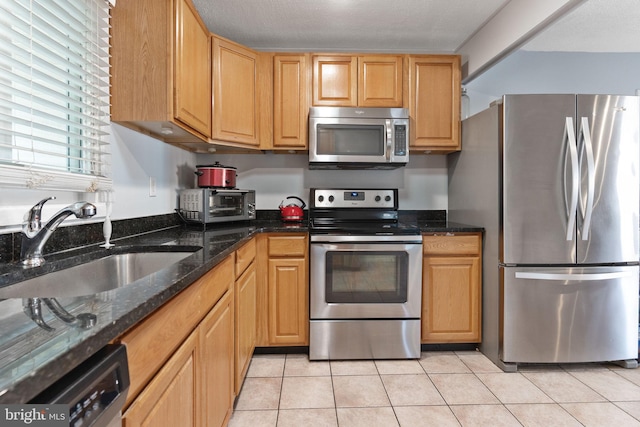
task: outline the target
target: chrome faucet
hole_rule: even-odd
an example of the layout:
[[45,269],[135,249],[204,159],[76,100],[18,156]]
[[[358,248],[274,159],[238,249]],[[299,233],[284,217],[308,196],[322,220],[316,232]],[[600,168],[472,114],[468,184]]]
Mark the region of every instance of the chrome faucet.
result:
[[55,199],[55,197],[50,197],[40,201],[29,210],[25,216],[25,220],[22,225],[21,260],[21,264],[25,267],[35,267],[43,264],[45,260],[42,253],[44,245],[52,234],[57,228],[68,216],[73,214],[78,218],[88,218],[96,215],[96,208],[93,204],[86,202],[77,202],[62,209],[58,212],[43,226],[41,222],[41,211],[45,202]]

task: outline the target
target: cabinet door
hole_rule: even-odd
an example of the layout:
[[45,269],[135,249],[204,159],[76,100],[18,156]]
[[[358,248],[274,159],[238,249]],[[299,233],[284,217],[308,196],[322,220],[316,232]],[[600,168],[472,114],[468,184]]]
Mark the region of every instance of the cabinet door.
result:
[[238,395],[251,358],[254,350],[256,339],[256,301],[257,287],[255,263],[252,263],[243,274],[236,282],[235,287],[235,356],[235,394]]
[[358,106],[369,107],[402,107],[403,103],[402,95],[403,83],[403,77],[402,56],[360,56],[358,59]]
[[132,401],[195,328],[216,303],[227,291],[233,287],[234,279],[233,266],[233,255],[227,258],[142,321],[133,327],[120,337],[119,341],[127,346],[129,370],[131,383],[127,397],[127,404]]
[[313,105],[324,106],[349,106],[353,107],[357,106],[357,57],[349,56],[341,56],[313,56]]
[[409,60],[410,68],[409,101],[410,125],[410,148],[428,151],[436,153],[446,153],[460,150],[460,60],[458,56],[442,55],[429,55],[425,56],[411,56]]
[[200,373],[202,396],[201,402],[202,426],[213,427],[223,426],[227,423],[233,409],[234,382],[233,291],[229,291],[215,306],[199,326]]
[[423,261],[422,343],[480,342],[480,324],[481,320],[480,307],[481,292],[480,287],[480,258],[476,256],[456,257],[446,257],[426,256]]
[[197,385],[198,378],[197,371],[198,362],[197,345],[197,333],[193,333],[179,348],[148,385],[123,415],[122,426],[127,427],[150,426],[158,427],[193,426],[200,426],[196,416],[199,396]]
[[256,84],[257,74],[257,54],[251,50],[217,37],[213,37],[213,121],[212,138],[252,146],[258,146],[257,97]]
[[306,149],[307,145],[308,89],[308,55],[277,55],[273,59],[274,69],[273,110],[273,148],[281,148]]
[[174,95],[174,117],[208,137],[211,135],[211,83],[210,36],[208,30],[201,22],[191,3],[185,0],[177,0],[175,17],[176,21]]
[[308,345],[308,329],[309,325],[308,304],[308,288],[306,268],[306,260],[298,258],[269,258],[268,303],[269,345]]

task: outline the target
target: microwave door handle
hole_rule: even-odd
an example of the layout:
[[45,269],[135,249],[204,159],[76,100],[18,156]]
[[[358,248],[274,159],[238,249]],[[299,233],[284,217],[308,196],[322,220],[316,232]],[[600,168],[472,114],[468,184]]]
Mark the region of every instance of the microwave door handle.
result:
[[393,137],[392,126],[391,120],[387,119],[386,122],[386,159],[391,162]]

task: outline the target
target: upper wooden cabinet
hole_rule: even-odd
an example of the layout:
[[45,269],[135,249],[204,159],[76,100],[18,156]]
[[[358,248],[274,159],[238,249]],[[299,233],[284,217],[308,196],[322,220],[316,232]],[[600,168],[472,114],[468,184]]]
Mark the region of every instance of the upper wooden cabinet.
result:
[[323,106],[372,107],[402,107],[403,79],[403,65],[402,56],[385,55],[367,56],[332,55],[314,55],[313,60],[313,105]]
[[191,151],[210,152],[214,145],[223,151],[250,152],[257,150],[307,150],[309,106],[388,107],[408,107],[410,114],[410,147],[411,151],[443,154],[460,150],[460,57],[453,55],[423,55],[296,54],[257,52],[234,42],[210,33],[199,16],[191,0],[125,0],[112,9],[111,121]]
[[211,63],[209,54],[210,44],[210,36],[208,31],[201,21],[191,2],[187,0],[176,0],[176,14],[175,18],[176,32],[174,70],[175,74],[174,101],[176,119],[188,124],[204,135],[211,135],[211,85],[207,83],[211,75]]
[[410,128],[410,149],[415,151],[419,150],[432,153],[444,154],[460,150],[460,57],[455,55],[410,55],[409,60],[409,98]]
[[313,105],[326,106],[357,106],[357,57],[349,56],[313,56]]
[[211,76],[210,35],[190,0],[159,1],[155,0],[138,0],[122,2],[112,10],[111,120],[167,142],[206,142],[211,134]]
[[257,86],[258,54],[254,51],[232,42],[213,35],[212,39],[213,73],[213,120],[212,139],[232,142],[255,147],[259,146],[258,106],[259,104]]
[[302,54],[298,55],[290,55],[278,54],[273,57],[273,149],[286,149],[303,150],[308,148],[308,121],[309,99],[309,55]]
[[403,61],[401,56],[360,56],[358,59],[358,106],[375,107],[402,107],[403,103]]

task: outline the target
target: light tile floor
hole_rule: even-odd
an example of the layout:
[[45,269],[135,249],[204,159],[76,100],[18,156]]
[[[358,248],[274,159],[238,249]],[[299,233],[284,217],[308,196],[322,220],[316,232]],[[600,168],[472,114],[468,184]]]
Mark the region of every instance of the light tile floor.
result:
[[640,426],[640,369],[626,369],[610,364],[523,366],[515,373],[504,373],[479,352],[464,351],[460,352],[423,352],[420,360],[390,361],[309,361],[306,354],[254,355],[230,422],[229,427],[286,427],[324,427],[461,426],[538,426],[545,427],[568,426]]

